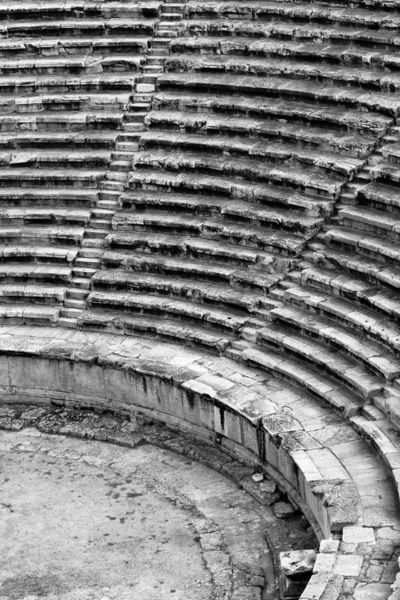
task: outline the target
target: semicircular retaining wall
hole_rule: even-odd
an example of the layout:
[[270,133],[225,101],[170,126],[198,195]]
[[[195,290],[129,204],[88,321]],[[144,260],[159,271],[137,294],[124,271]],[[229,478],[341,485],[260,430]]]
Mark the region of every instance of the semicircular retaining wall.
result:
[[[377,589],[383,598],[389,598],[394,572],[390,581],[371,581],[372,566],[377,562],[393,572],[398,544],[397,496],[388,494],[387,501],[395,502],[392,515],[378,515],[374,524],[372,514],[366,510],[361,498],[359,481],[342,463],[333,461],[334,456],[328,444],[315,450],[307,449],[307,435],[294,427],[293,416],[284,410],[264,416],[245,404],[250,389],[238,377],[236,383],[224,375],[234,363],[228,359],[206,358],[186,348],[176,348],[174,353],[169,346],[147,340],[94,334],[84,334],[46,329],[14,328],[12,332],[0,336],[1,403],[56,404],[106,410],[127,415],[140,411],[173,427],[215,442],[228,453],[268,472],[309,519],[321,543],[313,577],[302,599],[320,598],[325,589],[336,590],[333,598],[361,598],[357,590]],[[331,456],[331,477],[322,476],[320,463],[321,457],[326,461]],[[355,435],[361,458],[368,457],[368,443]],[[375,457],[375,466],[389,491],[390,483],[382,464]],[[353,588],[354,596],[343,595],[343,590]],[[247,376],[259,376],[255,370],[248,369]]]

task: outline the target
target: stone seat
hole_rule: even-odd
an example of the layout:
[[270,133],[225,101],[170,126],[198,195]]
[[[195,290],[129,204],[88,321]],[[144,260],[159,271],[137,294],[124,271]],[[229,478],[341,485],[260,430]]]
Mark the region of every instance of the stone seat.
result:
[[218,36],[240,38],[241,36],[251,38],[266,38],[280,40],[294,39],[299,42],[314,42],[319,44],[323,41],[328,41],[333,44],[348,44],[375,49],[389,50],[398,46],[399,42],[398,32],[394,29],[368,29],[357,24],[353,26],[335,24],[335,28],[325,23],[316,24],[311,22],[297,23],[294,27],[292,22],[261,21],[216,19],[183,19],[179,24],[179,35],[196,36]]
[[321,268],[306,267],[302,272],[301,281],[306,285],[316,289],[325,293],[329,293],[334,297],[340,297],[374,310],[383,311],[383,318],[389,318],[395,321],[400,321],[400,300],[398,294],[397,289],[391,290],[384,287],[379,280],[375,286],[371,281],[366,281],[356,277],[352,277],[344,273],[337,274],[334,270],[321,269]]
[[394,212],[398,213],[400,210],[400,198],[398,190],[393,186],[372,182],[361,186],[355,186],[357,191],[357,201],[360,205],[369,206],[372,208],[376,208],[390,212]]
[[194,194],[195,193],[207,195],[220,194],[224,197],[249,201],[256,201],[261,204],[287,207],[300,212],[302,211],[310,216],[317,216],[331,213],[333,206],[332,200],[308,196],[289,188],[268,184],[256,183],[249,180],[243,181],[238,178],[226,177],[212,177],[200,173],[196,174],[180,172],[176,174],[172,172],[163,172],[139,169],[140,171],[131,171],[128,176],[127,187],[133,190],[160,191]]
[[40,206],[49,206],[53,209],[57,207],[69,207],[73,206],[80,207],[91,207],[95,205],[97,198],[97,190],[69,188],[43,188],[39,194],[37,188],[19,187],[11,187],[6,187],[0,188],[0,202],[2,207],[13,206],[31,206],[36,207],[40,202]]
[[90,219],[90,211],[82,209],[72,208],[25,207],[23,208],[16,208],[0,209],[0,224],[8,226],[50,225],[78,225],[83,226],[87,225]]
[[400,89],[400,77],[396,72],[392,73],[377,69],[316,63],[318,64],[298,60],[294,62],[287,59],[279,59],[249,56],[244,57],[231,55],[189,55],[173,55],[165,60],[165,68],[167,72],[173,72],[206,73],[211,72],[222,75],[234,73],[236,77],[250,75],[272,79],[277,78],[292,78],[314,82],[324,83],[357,88],[365,90],[394,92]]
[[[230,242],[227,235],[215,235],[208,238],[196,237],[192,232],[185,235],[162,234],[145,230],[144,232],[124,233],[111,233],[107,235],[106,242],[111,249],[117,249],[169,256],[185,256],[190,259],[219,262],[223,263],[234,264],[251,267],[255,267],[259,270],[267,272],[271,270],[277,259],[276,254],[263,251],[261,247],[253,249],[242,244],[235,244],[234,240]],[[282,263],[288,266],[293,265],[293,260],[282,258]]]
[[0,286],[0,312],[3,304],[19,303],[52,304],[63,304],[65,297],[67,288],[60,286],[24,284],[2,284]]
[[137,76],[132,72],[122,75],[110,72],[103,73],[99,72],[74,76],[72,73],[67,75],[60,74],[51,76],[48,74],[35,74],[35,76],[7,76],[0,77],[0,94],[14,94],[17,96],[46,93],[91,92],[133,92],[135,89]]
[[242,290],[235,289],[230,286],[192,280],[179,277],[171,277],[155,274],[123,271],[110,269],[105,271],[101,270],[96,272],[91,279],[92,289],[96,291],[124,291],[149,294],[159,297],[165,297],[184,300],[235,311],[253,314],[258,318],[262,318],[263,312],[276,305],[272,300],[261,294],[248,292],[244,294]]
[[131,93],[118,93],[118,91],[111,93],[107,93],[95,91],[93,92],[63,92],[34,94],[29,96],[16,96],[13,94],[3,94],[0,99],[0,113],[4,118],[4,114],[12,114],[17,113],[21,115],[34,112],[51,111],[67,111],[71,113],[74,111],[81,111],[86,112],[94,109],[98,112],[104,111],[121,111],[126,110],[131,98]]
[[146,18],[137,19],[126,17],[123,18],[113,17],[107,19],[101,18],[72,18],[67,16],[60,20],[60,16],[64,16],[59,14],[57,18],[47,19],[27,19],[25,15],[23,19],[13,20],[0,20],[0,39],[1,41],[15,37],[19,39],[31,38],[37,36],[44,39],[47,37],[63,37],[76,36],[77,40],[82,37],[102,36],[106,39],[110,36],[126,35],[132,38],[149,37],[153,35],[156,21]]
[[303,361],[278,353],[266,348],[255,348],[244,349],[243,356],[246,364],[268,373],[292,385],[309,394],[320,402],[322,406],[326,406],[347,417],[360,413],[365,400],[358,399],[354,394],[334,380],[327,377],[322,381],[320,375],[321,369],[310,365]]
[[292,194],[305,192],[318,197],[333,200],[338,197],[343,180],[339,175],[332,173],[328,175],[315,172],[313,168],[303,165],[289,168],[282,165],[274,165],[262,160],[251,160],[243,158],[215,156],[192,151],[164,151],[159,150],[150,152],[141,151],[133,157],[133,168],[139,170],[152,168],[158,170],[192,173],[194,171],[212,176],[217,181],[220,176],[238,178],[242,185],[246,185],[246,181],[277,185],[292,188]]
[[123,71],[138,72],[145,59],[139,55],[137,56],[112,54],[111,56],[81,56],[69,55],[57,57],[50,56],[26,58],[13,60],[4,59],[0,60],[0,76],[9,77],[13,75],[22,75],[26,74],[37,75],[50,75],[87,73],[98,74],[105,72],[112,73],[114,69],[119,72]]
[[[283,354],[286,358],[291,356],[302,359],[307,363],[321,369],[338,382],[356,393],[362,399],[369,401],[382,392],[382,380],[370,371],[347,356],[338,355],[337,350],[328,348],[317,341],[307,338],[292,331],[288,328],[277,325],[268,325],[257,331],[257,341],[259,345],[271,348]],[[400,372],[400,361],[393,362],[396,368],[392,375],[394,379]],[[273,310],[274,316],[285,309],[278,309]]]
[[68,227],[58,226],[54,227],[0,227],[0,244],[23,244],[32,245],[33,243],[38,245],[42,244],[73,245],[80,245],[84,235],[85,228],[81,227]]
[[[326,82],[318,82],[294,78],[272,77],[258,77],[242,75],[240,76],[229,73],[187,72],[170,72],[160,76],[158,81],[161,91],[182,90],[182,89],[204,93],[218,93],[248,95],[270,97],[311,102],[327,102],[337,106],[339,103],[348,108],[358,107],[379,112],[383,115],[396,116],[400,103],[398,94],[382,91],[373,91],[338,87]],[[355,70],[354,76],[359,80],[359,72]],[[381,128],[379,120],[374,127]],[[386,125],[392,124],[392,120],[387,120]]]
[[214,196],[207,196],[184,194],[157,192],[138,190],[126,190],[119,196],[118,201],[120,208],[125,210],[132,209],[141,212],[145,212],[149,210],[166,212],[171,211],[175,213],[191,214],[196,215],[208,215],[219,214],[221,210],[232,201],[224,197]]
[[379,285],[383,284],[384,289],[387,285],[392,290],[397,290],[400,286],[400,267],[395,265],[386,264],[371,258],[364,257],[350,251],[341,251],[328,247],[321,252],[332,268],[335,269],[339,268],[353,275],[370,282],[374,285]]
[[118,130],[122,129],[122,125],[123,113],[117,110],[97,111],[93,109],[89,111],[75,112],[60,111],[17,114],[16,113],[0,115],[0,128],[3,133],[8,132],[18,132],[18,139],[20,133],[25,134],[30,131],[33,132],[43,131],[52,132],[83,132],[106,129],[109,130]]
[[353,66],[361,69],[374,67],[378,69],[394,70],[398,69],[399,59],[393,54],[386,53],[380,48],[374,51],[370,50],[367,55],[365,48],[358,48],[353,46],[328,43],[318,45],[318,53],[314,43],[301,42],[297,39],[293,40],[256,39],[242,36],[238,38],[224,37],[197,36],[184,38],[179,37],[171,41],[170,50],[171,54],[191,54],[233,56],[253,56],[279,59],[283,56],[285,60],[308,61],[319,64],[323,68],[330,65]]
[[[138,232],[111,234],[108,238],[113,245],[128,248],[141,249],[146,252],[159,252],[169,254],[193,253],[198,257],[210,257],[214,255],[222,260],[236,260],[246,262],[247,251],[253,248],[262,253],[275,253],[281,255],[284,262],[289,258],[297,256],[304,247],[307,240],[307,235],[285,234],[278,230],[258,230],[253,227],[244,227],[226,224],[222,222],[199,223],[200,230],[196,231],[191,218],[187,218],[186,227],[179,219],[160,219],[151,225],[138,227]],[[191,235],[190,240],[186,236]]]
[[180,257],[179,259],[170,257],[136,253],[129,251],[110,251],[103,252],[100,260],[102,269],[116,269],[172,277],[179,277],[220,284],[229,284],[237,288],[247,289],[259,293],[265,293],[282,279],[282,275],[278,274],[246,269],[239,269],[234,265],[229,266],[225,263],[195,261]]
[[384,237],[386,241],[390,241],[398,242],[400,238],[400,223],[397,215],[392,215],[387,213],[368,208],[368,209],[357,206],[346,206],[340,205],[338,213],[338,219],[340,226],[349,227],[353,229],[374,235],[380,235]]
[[104,169],[99,170],[69,169],[51,169],[23,168],[14,167],[10,168],[0,168],[0,187],[7,187],[17,183],[22,187],[57,187],[59,186],[64,188],[68,186],[74,187],[91,188],[97,188],[99,183],[104,180]]
[[78,254],[78,250],[70,247],[55,246],[32,246],[20,244],[21,245],[0,245],[0,262],[10,261],[46,263],[65,263],[72,264]]
[[6,262],[8,263],[0,263],[0,284],[3,282],[18,282],[22,280],[26,283],[53,283],[65,284],[70,281],[72,274],[71,266],[62,266],[50,264],[16,263]]
[[[232,202],[221,209],[220,217],[216,216],[205,220],[201,217],[187,216],[180,214],[165,213],[148,211],[140,213],[136,211],[121,211],[114,216],[112,223],[113,229],[122,231],[143,230],[177,233],[187,233],[217,238],[229,236],[229,230],[239,232],[243,224],[243,240],[249,237],[247,225],[251,225],[254,230],[254,235],[276,235],[278,240],[280,231],[287,238],[287,232],[309,236],[321,227],[323,223],[323,218],[309,217],[301,213],[290,212],[289,214],[284,210],[265,207],[244,202]],[[237,223],[237,229],[230,224]],[[267,227],[276,231],[268,231]]]
[[112,151],[115,147],[115,142],[119,132],[113,131],[101,131],[70,132],[38,131],[30,131],[26,133],[18,133],[18,136],[12,133],[0,133],[0,161],[4,153],[4,149],[30,149],[34,148],[43,149],[52,148],[56,150],[62,148],[75,150],[86,151],[93,149],[107,150]]
[[259,1],[221,2],[217,0],[207,2],[199,0],[189,2],[185,8],[185,17],[189,19],[203,18],[226,19],[234,19],[262,21],[283,22],[297,24],[301,24],[305,22],[325,25],[328,23],[337,25],[369,28],[374,29],[379,27],[391,29],[399,28],[400,23],[400,17],[396,12],[380,10],[372,11],[366,8],[334,7],[312,3],[300,3],[257,0]]
[[170,342],[176,342],[204,350],[208,353],[219,355],[227,349],[235,338],[226,333],[191,325],[153,317],[149,319],[139,315],[135,316],[107,311],[84,310],[78,318],[78,329],[120,333],[127,335],[137,335],[145,338],[148,337]]
[[2,39],[0,36],[0,57],[5,59],[10,58],[26,58],[27,55],[46,56],[60,56],[85,54],[85,56],[115,53],[117,54],[128,53],[132,55],[137,54],[146,54],[149,37],[130,37],[114,35],[109,37],[102,36],[87,38],[70,37],[64,36],[60,39],[60,37],[48,37],[36,39],[31,37],[13,37],[10,39]]
[[[191,90],[180,91],[177,84],[177,89],[156,93],[153,100],[153,109],[148,118],[157,122],[156,110],[173,112],[172,120],[177,122],[180,128],[188,120],[197,118],[202,123],[210,118],[217,119],[222,112],[221,117],[229,118],[228,124],[233,117],[242,118],[241,126],[256,119],[268,119],[264,127],[279,127],[283,132],[287,126],[298,127],[300,135],[304,124],[307,128],[309,137],[313,135],[314,127],[319,127],[319,131],[327,137],[327,129],[329,126],[329,135],[353,136],[354,142],[347,141],[343,147],[350,152],[354,147],[356,154],[361,143],[362,152],[371,151],[377,134],[383,134],[391,122],[389,117],[381,114],[371,107],[371,112],[361,112],[355,108],[348,107],[344,110],[332,104],[328,105],[320,104],[324,100],[318,98],[318,103],[302,97],[297,101],[295,93],[290,98],[246,95],[236,95],[211,92],[203,95],[189,92]],[[159,79],[162,88],[170,82],[169,75],[162,75]],[[274,88],[271,90],[279,95],[284,94],[284,89],[279,90]],[[194,111],[196,115],[182,114],[182,111]],[[211,82],[211,75],[206,75],[205,81]],[[201,80],[196,78],[196,86],[201,86]],[[184,79],[184,75],[178,74],[182,83]],[[224,77],[222,81],[227,81],[228,77]],[[254,123],[258,129],[260,125]],[[340,91],[339,98],[343,95]]]
[[[354,173],[362,168],[363,161],[358,159],[320,151],[299,148],[295,144],[270,142],[257,140],[253,137],[242,136],[233,138],[228,135],[212,135],[212,133],[222,133],[217,130],[205,135],[186,133],[152,131],[144,133],[140,140],[140,149],[147,150],[152,148],[169,149],[176,151],[182,151],[186,150],[205,153],[251,159],[261,160],[276,164],[283,164],[290,163],[294,169],[303,165],[312,166],[315,172],[326,174],[332,172],[348,177],[352,177]],[[226,127],[229,131],[229,122]]]
[[325,234],[324,239],[332,248],[336,248],[353,251],[364,256],[387,263],[395,265],[400,261],[400,250],[397,243],[384,239],[380,238],[382,237],[365,234],[339,227],[328,228]]
[[[369,443],[373,451],[377,453],[380,460],[382,460],[385,466],[394,476],[397,462],[395,455],[398,451],[399,446],[398,441],[398,412],[392,408],[399,399],[395,397],[395,401],[391,406],[386,408],[389,418],[385,419],[385,413],[381,410],[377,411],[377,419],[373,422],[361,416],[354,416],[351,420],[352,426],[356,432],[364,436]],[[373,440],[379,440],[378,444]]]
[[35,3],[27,2],[20,2],[5,0],[0,9],[0,20],[15,20],[35,18],[39,17],[44,18],[50,18],[99,17],[108,18],[119,17],[136,18],[144,13],[153,17],[157,15],[161,2],[147,0],[144,2],[139,3],[132,1],[114,1],[98,2],[95,0],[76,0],[67,4],[61,0],[55,0],[51,2],[41,2],[39,6]]
[[159,319],[179,321],[193,325],[213,329],[231,334],[238,334],[243,327],[250,324],[252,320],[250,316],[242,316],[202,304],[167,298],[162,298],[150,295],[117,291],[119,292],[91,291],[86,302],[89,309],[122,311],[132,315],[139,315],[149,318],[153,317]]
[[381,343],[391,351],[397,354],[400,350],[400,328],[390,319],[382,319],[382,315],[376,312],[361,306],[354,306],[354,303],[338,298],[333,298],[329,295],[318,291],[307,290],[299,287],[294,287],[285,291],[285,296],[288,302],[294,305],[315,313],[331,318],[337,324],[343,326],[367,338]]
[[382,143],[387,144],[396,144],[398,145],[400,138],[400,127],[398,126],[392,126],[387,132],[385,136],[382,139]]
[[303,214],[292,211],[288,213],[279,209],[270,209],[267,207],[251,205],[237,201],[227,206],[222,209],[221,214],[226,220],[238,223],[249,224],[255,227],[268,227],[273,229],[286,231],[302,235],[307,238],[321,227],[323,223],[323,218],[308,217]]
[[323,217],[309,217],[301,213],[295,213],[295,211],[288,212],[280,209],[274,209],[257,205],[236,201],[229,204],[222,208],[221,214],[225,219],[239,223],[247,224],[251,224],[255,227],[262,226],[285,230],[300,233],[300,232],[306,235],[316,231],[323,225],[324,221]]
[[0,153],[0,170],[7,167],[20,169],[26,167],[30,169],[34,168],[39,169],[43,168],[66,169],[73,168],[77,169],[82,168],[107,168],[110,162],[111,154],[110,150],[86,149],[84,150],[67,149],[69,151],[33,149],[24,151],[18,150],[11,152],[4,151]]
[[[332,158],[333,165],[340,161],[339,154],[346,163],[346,154],[354,158],[364,157],[373,150],[376,136],[346,131],[327,129],[328,126],[334,127],[333,123],[324,122],[326,127],[317,126],[311,120],[306,124],[302,124],[301,108],[307,118],[307,108],[310,118],[313,114],[310,107],[292,106],[292,115],[282,114],[285,120],[273,119],[273,107],[269,105],[269,113],[265,114],[265,118],[252,118],[245,114],[241,116],[230,116],[230,112],[237,113],[239,106],[235,105],[234,98],[230,103],[225,98],[226,108],[223,114],[205,112],[201,113],[201,105],[197,107],[197,112],[192,112],[196,105],[196,98],[192,98],[192,107],[187,98],[187,107],[182,105],[183,111],[174,110],[153,110],[146,116],[145,121],[150,130],[144,133],[141,140],[146,141],[152,134],[152,129],[167,131],[183,131],[203,136],[215,135],[232,137],[234,142],[237,136],[247,136],[251,138],[253,144],[260,139],[277,147],[276,142],[291,144],[304,148],[313,152],[326,153]],[[166,98],[155,96],[155,103],[166,102]],[[359,164],[359,160],[349,161],[352,169]],[[252,101],[243,108],[247,111],[251,110]],[[210,102],[208,107],[203,110],[213,110],[213,106]],[[281,101],[280,111],[284,113],[284,105]],[[290,122],[290,116],[295,117],[296,122]],[[215,105],[215,110],[218,110],[218,100]],[[225,101],[220,97],[220,102]]]
[[56,306],[46,306],[31,304],[0,304],[0,323],[5,324],[24,324],[49,325],[54,325],[58,320],[60,316],[60,308]]
[[[400,362],[396,355],[387,351],[385,347],[338,324],[325,316],[313,315],[301,309],[288,305],[275,308],[269,312],[275,327],[264,328],[257,333],[261,341],[278,347],[283,346],[289,352],[298,353],[310,361],[325,362],[328,370],[330,361],[336,370],[335,361],[345,360],[342,355],[350,357],[371,372],[389,381],[396,379],[400,372]],[[310,340],[318,341],[321,345],[319,348],[315,347]],[[323,353],[328,349],[329,356]],[[371,376],[366,374],[365,381]],[[287,340],[282,339],[287,336]],[[338,373],[340,376],[340,366]]]

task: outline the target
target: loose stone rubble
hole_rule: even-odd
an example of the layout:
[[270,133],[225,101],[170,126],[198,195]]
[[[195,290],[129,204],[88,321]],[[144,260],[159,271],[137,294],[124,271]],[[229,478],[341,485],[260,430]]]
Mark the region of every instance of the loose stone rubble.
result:
[[[251,494],[259,486],[255,497],[268,506],[271,502],[271,483],[266,490],[261,488],[264,478],[273,479],[294,506],[304,513],[320,541],[319,551],[310,582],[301,597],[310,600],[330,594],[335,598],[361,597],[362,593],[379,591],[378,597],[396,598],[397,588],[392,586],[398,567],[400,525],[397,492],[391,478],[398,478],[395,466],[399,461],[397,432],[385,420],[370,421],[358,415],[348,422],[315,399],[303,396],[285,382],[228,358],[205,356],[202,351],[169,345],[141,337],[91,333],[59,328],[17,326],[2,327],[0,331],[0,368],[3,412],[9,427],[14,427],[6,412],[21,403],[45,408],[54,405],[69,408],[77,407],[98,411],[111,411],[117,415],[131,418],[138,413],[221,448],[226,457],[220,469],[235,478]],[[263,473],[263,480],[254,481],[254,472]],[[231,463],[232,458],[250,466],[242,467]],[[272,501],[278,504],[283,500],[278,497]],[[370,446],[368,438],[374,443],[375,449]],[[386,470],[391,465],[390,476]]]
[[[77,374],[92,359],[98,369],[112,368],[118,390],[126,364],[149,379],[166,378],[179,393],[204,399],[224,415],[211,420],[163,400],[158,416],[184,429],[187,424],[212,433],[214,442],[236,447],[285,479],[286,493],[305,511],[323,544],[302,599],[320,598],[400,598],[400,582],[396,578],[400,541],[398,496],[400,407],[399,192],[399,15],[397,3],[385,0],[326,3],[255,0],[188,0],[179,4],[169,0],[81,0],[41,2],[6,0],[0,5],[0,358],[29,360],[31,381],[4,369],[1,403],[38,401],[40,383],[48,403],[58,399],[45,390],[58,390],[60,403],[87,404],[86,392],[66,398],[66,390],[40,371],[44,357],[52,364],[66,356]],[[117,393],[107,396],[117,412],[128,410]],[[275,490],[259,488],[259,498],[275,503]],[[140,357],[149,350],[151,367]],[[164,352],[178,361],[163,363]]]

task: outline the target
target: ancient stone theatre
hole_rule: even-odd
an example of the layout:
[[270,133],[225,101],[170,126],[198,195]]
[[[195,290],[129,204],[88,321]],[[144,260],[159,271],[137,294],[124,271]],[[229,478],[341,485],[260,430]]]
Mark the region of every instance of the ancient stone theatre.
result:
[[[0,600],[400,600],[400,119],[400,0],[0,0],[0,490]],[[41,573],[60,545],[66,543],[59,562]],[[66,507],[64,513],[52,512],[40,495]],[[155,560],[161,573],[151,589]],[[102,478],[110,484],[103,503]],[[93,529],[82,537],[92,517]]]

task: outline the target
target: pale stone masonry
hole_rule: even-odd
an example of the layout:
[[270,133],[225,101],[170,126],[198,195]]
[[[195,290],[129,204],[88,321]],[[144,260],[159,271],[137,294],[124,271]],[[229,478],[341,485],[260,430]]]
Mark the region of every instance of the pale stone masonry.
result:
[[399,600],[400,588],[395,582],[400,545],[399,501],[400,355],[400,183],[399,6],[388,1],[340,3],[253,0],[221,1],[56,0],[40,2],[5,0],[0,7],[0,332],[2,403],[51,403],[97,407],[127,414],[139,409],[176,428],[187,429],[268,472],[309,518],[322,545],[303,599]]

